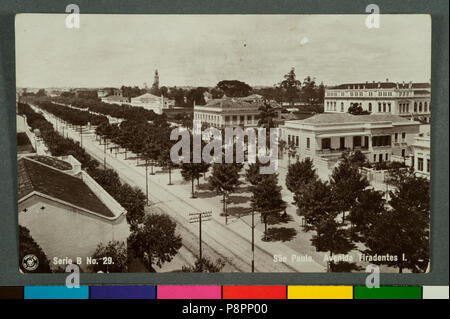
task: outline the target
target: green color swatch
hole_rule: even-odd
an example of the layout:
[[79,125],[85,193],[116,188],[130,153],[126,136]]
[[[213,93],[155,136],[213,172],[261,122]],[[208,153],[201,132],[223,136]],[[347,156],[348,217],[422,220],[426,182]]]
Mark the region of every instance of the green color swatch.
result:
[[422,288],[419,286],[381,286],[378,288],[368,288],[364,286],[354,286],[354,299],[422,299]]

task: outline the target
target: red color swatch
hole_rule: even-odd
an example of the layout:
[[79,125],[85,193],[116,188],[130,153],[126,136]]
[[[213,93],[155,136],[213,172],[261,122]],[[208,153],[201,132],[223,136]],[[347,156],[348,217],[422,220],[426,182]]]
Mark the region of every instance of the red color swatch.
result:
[[286,299],[286,286],[223,286],[223,299]]

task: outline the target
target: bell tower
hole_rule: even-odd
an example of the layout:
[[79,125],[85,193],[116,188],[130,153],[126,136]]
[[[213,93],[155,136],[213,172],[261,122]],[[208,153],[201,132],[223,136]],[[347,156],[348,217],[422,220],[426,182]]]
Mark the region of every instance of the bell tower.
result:
[[154,81],[152,87],[154,89],[159,89],[159,77],[158,70],[155,70]]

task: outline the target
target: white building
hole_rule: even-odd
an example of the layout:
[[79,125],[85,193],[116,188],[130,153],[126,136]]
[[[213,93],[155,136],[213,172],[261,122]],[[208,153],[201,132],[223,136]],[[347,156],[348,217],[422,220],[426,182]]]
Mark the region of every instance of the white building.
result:
[[[264,101],[262,96],[255,94],[245,97],[229,97],[225,96],[219,99],[209,99],[205,105],[194,105],[194,120],[198,120],[206,124],[217,128],[232,127],[240,126],[245,128],[258,126],[258,122],[260,117],[260,107],[264,106]],[[281,109],[276,103],[270,103],[277,113],[276,121],[281,119]]]
[[154,111],[157,114],[162,114],[164,109],[170,109],[174,107],[175,101],[167,98],[163,96],[157,96],[150,93],[145,93],[145,94],[132,98],[130,103],[132,106],[136,106],[145,108],[145,109]]
[[124,97],[121,90],[119,89],[113,89],[112,92],[112,94],[105,96],[101,97],[101,101],[105,103],[114,104],[119,104],[117,105],[125,104],[129,104],[130,100],[128,97]]
[[107,89],[100,89],[98,90],[97,91],[97,95],[100,99],[101,98],[108,96],[110,94],[111,90]]
[[370,162],[377,162],[390,161],[392,156],[408,156],[410,151],[408,146],[413,144],[415,136],[419,131],[420,123],[406,119],[396,115],[386,114],[360,115],[352,115],[348,113],[333,114],[329,113],[321,113],[303,120],[286,121],[281,128],[281,135],[283,140],[296,146],[298,159],[303,160],[310,157],[318,170],[327,175],[337,162],[343,151],[348,150],[360,150]]
[[84,261],[79,267],[86,269],[86,258],[91,257],[100,243],[106,244],[112,240],[122,241],[126,243],[130,232],[126,217],[126,210],[85,172],[81,170],[81,164],[72,157],[59,158],[33,155],[18,158],[18,223],[29,230],[32,237],[40,246],[50,261],[50,268],[58,268],[51,263],[55,257],[63,259],[67,257],[75,261],[78,256]]
[[430,131],[428,126],[428,129],[421,133],[416,136],[412,145],[413,152],[412,163],[416,174],[429,178],[431,169],[430,156]]
[[431,107],[430,103],[431,91],[430,83],[396,83],[387,81],[385,82],[372,82],[343,84],[332,87],[325,88],[324,107],[324,111],[328,113],[346,113],[351,105],[357,105],[361,106],[363,110],[367,110],[373,114],[393,114],[408,118],[412,117],[425,122],[430,122]]

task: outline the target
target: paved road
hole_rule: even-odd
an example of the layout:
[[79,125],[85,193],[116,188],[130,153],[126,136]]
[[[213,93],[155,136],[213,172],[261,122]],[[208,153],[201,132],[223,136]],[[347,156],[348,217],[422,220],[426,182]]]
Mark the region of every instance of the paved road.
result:
[[[214,205],[200,198],[194,199],[189,198],[190,188],[185,185],[171,186],[166,185],[167,181],[149,178],[149,197],[154,206],[171,216],[182,228],[194,234],[198,232],[198,224],[189,224],[189,213],[205,211],[213,211],[212,219],[203,225],[203,242],[217,254],[226,258],[231,265],[238,271],[247,272],[251,270],[252,253],[251,248],[251,235],[250,228],[243,223],[234,223],[226,226],[220,214],[221,209],[220,204]],[[297,255],[301,254],[280,242],[265,242],[261,240],[262,234],[259,230],[255,230],[255,272],[322,272],[326,271],[325,267],[314,261],[299,262],[290,258]],[[117,172],[122,179],[131,185],[139,187],[145,191],[145,167],[136,167],[136,161],[124,160],[120,154],[116,159],[114,154],[106,152],[106,163]],[[94,135],[83,136],[83,148],[102,164],[105,155],[104,148],[95,139]],[[66,128],[66,135],[79,142],[80,138],[79,133]],[[49,113],[39,109],[51,123],[55,123],[55,117]],[[274,255],[286,256],[286,262],[273,262]]]

